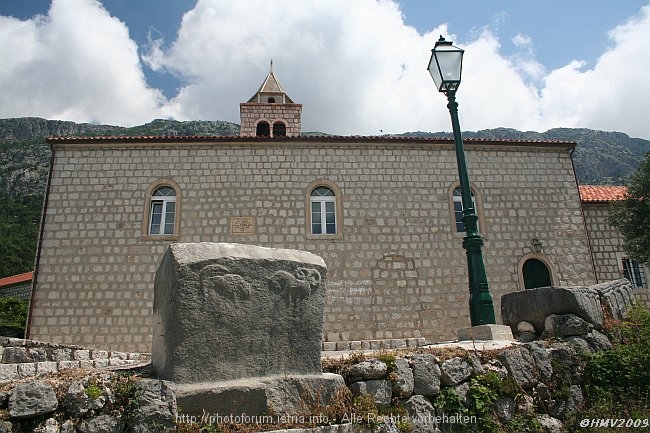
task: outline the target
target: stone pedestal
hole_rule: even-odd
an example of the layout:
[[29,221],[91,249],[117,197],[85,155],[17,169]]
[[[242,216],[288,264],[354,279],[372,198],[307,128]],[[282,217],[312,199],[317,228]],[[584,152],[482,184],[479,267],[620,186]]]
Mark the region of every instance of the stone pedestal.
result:
[[321,373],[321,341],[325,292],[326,265],[320,257],[304,251],[265,248],[247,245],[219,243],[180,243],[171,245],[162,260],[155,277],[154,296],[154,329],[152,353],[153,369],[158,378],[181,383],[212,382],[263,376]]
[[[285,414],[294,415],[303,413],[306,408],[313,407],[323,407],[330,404],[336,393],[346,389],[344,379],[339,374],[323,373],[322,374],[289,376],[275,376],[256,378],[248,378],[224,382],[176,385],[175,391],[179,414],[194,416],[238,415],[258,416],[273,413],[277,416]],[[242,424],[254,424],[254,422],[242,420]]]
[[486,325],[482,325],[459,329],[457,332],[458,339],[461,341],[476,340],[514,340],[512,332],[510,327],[505,325],[488,324]]

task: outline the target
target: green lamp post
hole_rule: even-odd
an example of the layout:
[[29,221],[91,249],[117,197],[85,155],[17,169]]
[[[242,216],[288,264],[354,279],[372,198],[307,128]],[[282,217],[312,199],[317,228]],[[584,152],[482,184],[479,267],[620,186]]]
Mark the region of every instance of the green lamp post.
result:
[[484,265],[482,252],[483,240],[478,231],[476,212],[474,208],[468,175],[458,114],[458,104],[455,97],[461,78],[463,50],[454,46],[441,36],[432,50],[432,54],[429,62],[428,69],[438,90],[446,95],[448,100],[448,107],[451,117],[459,176],[463,210],[462,221],[464,225],[466,234],[462,244],[466,251],[468,268],[470,298],[469,302],[471,325],[476,326],[496,323],[493,306]]

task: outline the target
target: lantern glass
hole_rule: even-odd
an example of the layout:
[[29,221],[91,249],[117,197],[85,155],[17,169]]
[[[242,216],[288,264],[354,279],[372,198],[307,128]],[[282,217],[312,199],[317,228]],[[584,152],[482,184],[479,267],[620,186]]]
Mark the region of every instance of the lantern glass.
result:
[[440,40],[436,42],[429,63],[428,69],[437,88],[440,92],[455,91],[459,86],[461,79],[463,50],[457,47],[453,46],[451,42],[445,41],[441,35]]

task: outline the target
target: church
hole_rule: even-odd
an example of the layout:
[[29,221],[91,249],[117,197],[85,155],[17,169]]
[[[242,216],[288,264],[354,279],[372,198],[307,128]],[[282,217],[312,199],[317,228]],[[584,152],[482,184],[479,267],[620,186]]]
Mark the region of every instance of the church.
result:
[[[328,267],[323,342],[340,342],[416,338],[438,341],[454,338],[457,329],[469,326],[469,290],[463,238],[462,209],[453,139],[441,138],[415,138],[380,136],[301,136],[302,105],[289,98],[271,69],[255,95],[240,105],[241,127],[240,136],[76,137],[49,138],[52,155],[35,269],[27,338],[121,351],[146,352],[151,351],[154,274],[167,247],[174,242],[229,242],[309,251],[323,257]],[[597,280],[571,156],[575,142],[468,139],[465,144],[471,187],[484,244],[483,255],[498,322],[501,296],[507,292],[546,285],[593,285]]]

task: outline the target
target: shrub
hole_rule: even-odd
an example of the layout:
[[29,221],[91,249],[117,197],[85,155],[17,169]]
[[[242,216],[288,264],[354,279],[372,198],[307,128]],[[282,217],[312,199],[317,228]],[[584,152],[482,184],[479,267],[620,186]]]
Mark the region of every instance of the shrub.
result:
[[17,298],[10,297],[8,298],[0,298],[0,335],[11,337],[22,337],[24,334],[28,311],[28,301]]
[[[614,349],[595,353],[588,357],[585,368],[586,378],[586,392],[588,408],[585,417],[593,416],[599,418],[613,417],[618,418],[650,418],[650,412],[650,353],[650,313],[644,306],[635,306],[629,311],[627,319],[608,330]],[[618,428],[616,431],[625,431]]]

